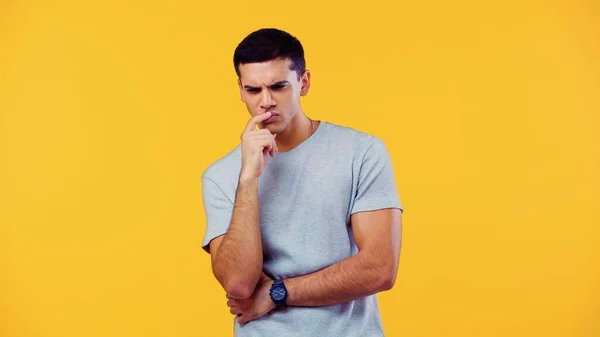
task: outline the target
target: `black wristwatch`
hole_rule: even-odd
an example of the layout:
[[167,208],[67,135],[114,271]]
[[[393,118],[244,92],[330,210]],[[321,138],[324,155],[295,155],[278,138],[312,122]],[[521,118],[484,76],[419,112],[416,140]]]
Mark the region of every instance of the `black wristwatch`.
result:
[[273,283],[270,290],[270,296],[272,300],[275,304],[277,308],[284,307],[288,306],[287,305],[286,301],[287,297],[287,290],[283,282],[283,279],[276,279]]

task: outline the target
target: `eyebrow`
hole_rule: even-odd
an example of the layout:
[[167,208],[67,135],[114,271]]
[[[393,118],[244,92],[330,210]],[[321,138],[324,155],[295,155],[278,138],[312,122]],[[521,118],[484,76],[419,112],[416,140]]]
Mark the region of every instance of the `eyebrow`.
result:
[[[289,81],[285,80],[281,81],[279,81],[274,83],[268,86],[271,87],[272,87],[284,85],[289,83]],[[249,85],[244,85],[244,88],[248,90],[260,90],[260,87],[256,87]]]

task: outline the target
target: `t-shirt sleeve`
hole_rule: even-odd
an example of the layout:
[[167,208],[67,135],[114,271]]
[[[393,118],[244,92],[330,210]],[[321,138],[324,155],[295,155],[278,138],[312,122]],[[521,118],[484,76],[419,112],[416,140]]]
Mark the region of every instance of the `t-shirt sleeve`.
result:
[[403,209],[397,190],[393,167],[390,155],[387,148],[381,139],[375,138],[367,150],[360,164],[356,192],[351,214],[363,211],[369,211],[387,208],[397,208],[403,211]]
[[226,233],[229,227],[232,215],[234,203],[213,180],[203,175],[202,178],[202,193],[204,209],[206,220],[206,228],[204,237],[202,242],[202,246],[205,251],[209,253],[209,247],[210,241],[217,237]]

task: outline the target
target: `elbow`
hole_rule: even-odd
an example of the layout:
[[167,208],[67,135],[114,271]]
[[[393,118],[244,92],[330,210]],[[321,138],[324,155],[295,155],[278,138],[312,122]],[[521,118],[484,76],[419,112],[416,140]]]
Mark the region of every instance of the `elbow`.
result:
[[260,274],[251,272],[243,273],[242,271],[232,272],[226,270],[220,265],[213,263],[213,273],[220,284],[226,293],[228,295],[233,298],[240,299],[246,299],[251,297],[254,292],[259,280]]
[[240,299],[246,299],[252,296],[256,286],[257,282],[253,282],[253,277],[248,277],[242,274],[238,273],[227,273],[220,269],[214,268],[214,274],[216,278],[219,282],[226,293],[228,295],[233,298]]
[[238,299],[245,299],[249,298],[253,295],[256,285],[252,285],[251,282],[237,281],[231,281],[224,285],[224,288],[227,294],[232,297]]
[[396,277],[395,273],[391,273],[387,272],[382,274],[380,277],[379,284],[379,291],[386,291],[390,290],[394,287],[395,283]]
[[398,259],[393,256],[387,255],[375,255],[364,253],[364,257],[371,275],[370,283],[372,292],[376,293],[390,290],[394,287],[398,270]]
[[225,292],[233,298],[242,299],[250,298],[254,293],[256,286],[258,282],[255,277],[249,277],[245,276],[243,277],[234,277],[226,281],[223,285]]
[[393,264],[389,264],[380,268],[380,272],[378,274],[378,278],[377,283],[378,287],[378,291],[386,291],[391,290],[394,286],[396,281],[397,271],[397,267]]

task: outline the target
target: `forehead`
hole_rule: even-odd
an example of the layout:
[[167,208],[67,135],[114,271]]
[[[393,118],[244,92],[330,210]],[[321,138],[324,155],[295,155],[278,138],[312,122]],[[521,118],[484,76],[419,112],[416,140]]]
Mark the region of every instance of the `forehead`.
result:
[[274,82],[285,80],[289,80],[289,76],[295,76],[295,70],[290,70],[291,62],[289,59],[277,59],[259,63],[254,63],[240,64],[239,66],[241,83],[252,85],[268,85]]

